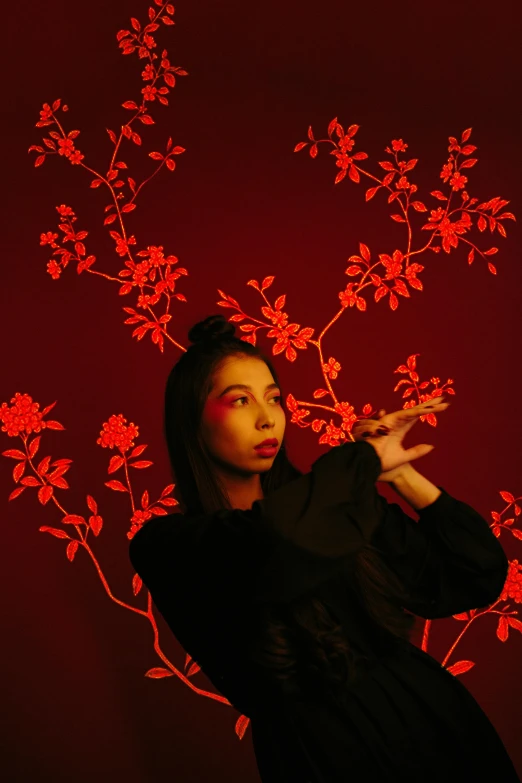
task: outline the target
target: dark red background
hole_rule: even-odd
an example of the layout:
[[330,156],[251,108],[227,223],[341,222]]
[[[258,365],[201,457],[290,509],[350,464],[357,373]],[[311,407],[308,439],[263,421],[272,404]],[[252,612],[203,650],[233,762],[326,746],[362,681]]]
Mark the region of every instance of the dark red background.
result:
[[[176,3],[175,25],[155,34],[173,62],[189,71],[170,94],[170,107],[154,107],[155,126],[143,128],[144,148],[130,150],[126,159],[144,173],[149,169],[148,151],[162,146],[169,135],[185,149],[173,174],[164,171],[150,185],[128,223],[140,246],[163,245],[190,273],[177,286],[189,303],[174,303],[170,332],[184,346],[189,325],[219,308],[217,287],[239,300],[245,311],[261,319],[261,299],[246,281],[276,274],[269,298],[286,293],[290,320],[315,328],[315,338],[339,307],[338,292],[346,287],[346,260],[364,241],[375,254],[403,246],[403,228],[391,222],[384,197],[364,204],[366,184],[332,183],[338,170],[324,147],[313,161],[307,151],[292,153],[311,125],[320,139],[335,116],[344,127],[358,123],[357,149],[368,152],[373,172],[391,138],[403,138],[419,162],[414,176],[431,208],[428,191],[440,187],[439,170],[447,155],[447,137],[472,126],[479,164],[469,172],[468,192],[484,200],[501,195],[520,218],[520,46],[517,2],[415,3],[208,2]],[[53,414],[67,429],[45,433],[40,453],[75,460],[67,476],[71,489],[58,494],[70,513],[86,513],[85,495],[95,496],[106,524],[96,544],[101,564],[116,596],[143,606],[131,592],[132,569],[127,558],[128,503],[105,485],[110,454],[95,444],[104,421],[118,412],[137,424],[155,466],[133,477],[136,488],[156,497],[171,479],[161,430],[164,381],[180,352],[167,345],[163,355],[147,338],[137,343],[121,307],[135,305],[135,296],[118,297],[116,285],[69,267],[57,282],[45,272],[50,251],[39,246],[40,232],[56,229],[56,204],[72,205],[101,268],[115,275],[122,265],[101,225],[106,197],[88,188],[90,176],[59,158],[35,170],[27,149],[44,135],[34,127],[42,103],[59,97],[69,105],[68,127],[82,130],[77,144],[93,166],[106,167],[111,149],[105,127],[117,128],[127,118],[121,101],[140,97],[142,61],[120,55],[114,35],[134,16],[145,19],[147,2],[38,3],[14,4],[4,18],[3,187],[4,192],[1,403],[19,392],[29,394],[44,407],[57,399]],[[4,457],[0,474],[3,515],[3,624],[4,778],[10,781],[112,781],[123,774],[129,783],[159,781],[258,780],[249,731],[241,743],[234,734],[235,710],[196,696],[174,678],[151,681],[143,672],[158,664],[147,623],[109,601],[87,557],[66,560],[63,543],[37,529],[60,521],[52,502],[42,507],[31,489],[10,504],[13,461]],[[400,298],[398,311],[370,300],[367,312],[348,309],[323,341],[326,352],[344,365],[335,392],[360,412],[363,405],[402,407],[395,368],[417,352],[420,378],[453,378],[456,396],[436,429],[419,423],[410,442],[431,442],[437,448],[417,466],[429,478],[486,515],[503,507],[499,490],[520,494],[520,269],[518,225],[506,220],[507,240],[495,235],[497,276],[491,275],[481,259],[468,266],[466,249],[422,256],[424,291]],[[465,637],[457,655],[477,663],[462,679],[493,721],[520,772],[520,637],[514,630],[504,645],[495,636],[496,621],[489,616]],[[285,393],[309,400],[322,379],[314,348],[291,364],[281,355],[275,358]],[[303,471],[323,449],[312,430],[288,425],[289,454]],[[429,650],[440,660],[460,629],[456,620],[435,623]],[[162,623],[162,647],[181,667],[184,654]],[[521,544],[504,532],[502,541],[510,558],[521,558]],[[2,432],[2,450],[19,446]],[[262,336],[259,344],[270,353],[274,341]],[[201,673],[197,684],[210,687]]]

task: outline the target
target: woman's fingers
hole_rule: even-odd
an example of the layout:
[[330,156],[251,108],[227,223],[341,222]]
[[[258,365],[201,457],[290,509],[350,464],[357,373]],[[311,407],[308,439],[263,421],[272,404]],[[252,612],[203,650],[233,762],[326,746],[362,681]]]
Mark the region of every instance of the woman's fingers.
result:
[[390,425],[393,427],[394,422],[400,421],[407,422],[412,426],[416,419],[430,412],[445,410],[451,403],[445,402],[443,395],[435,398],[431,399],[411,408],[403,409],[387,415],[385,409],[379,409],[375,419],[363,419],[355,422],[352,429],[352,433],[360,438],[361,436],[367,437],[372,436],[385,435],[390,428],[385,425]]
[[406,419],[417,418],[422,415],[426,415],[426,412],[441,411],[446,409],[452,403],[443,401],[444,397],[439,397],[424,402],[416,406],[399,411],[398,413]]
[[422,457],[430,453],[436,446],[429,444],[420,444],[405,450],[405,455],[406,461],[410,462],[414,460]]

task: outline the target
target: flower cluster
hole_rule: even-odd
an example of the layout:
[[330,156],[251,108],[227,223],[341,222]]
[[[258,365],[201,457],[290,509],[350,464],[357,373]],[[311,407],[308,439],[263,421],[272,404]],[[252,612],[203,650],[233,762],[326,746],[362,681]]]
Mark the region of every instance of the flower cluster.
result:
[[128,426],[127,421],[122,414],[110,416],[108,421],[103,424],[103,428],[96,443],[104,448],[118,448],[120,452],[124,453],[134,446],[134,438],[138,438],[139,432],[138,427],[131,422]]
[[508,574],[504,586],[502,594],[500,596],[500,600],[505,601],[512,598],[517,603],[522,603],[522,565],[519,564],[518,559],[514,559],[509,562]]
[[40,404],[33,401],[32,397],[28,394],[21,394],[17,392],[10,401],[13,404],[10,406],[4,401],[0,407],[0,419],[2,422],[1,430],[11,437],[22,435],[28,436],[32,433],[37,433],[46,428],[46,423],[43,419],[44,412],[39,410]]

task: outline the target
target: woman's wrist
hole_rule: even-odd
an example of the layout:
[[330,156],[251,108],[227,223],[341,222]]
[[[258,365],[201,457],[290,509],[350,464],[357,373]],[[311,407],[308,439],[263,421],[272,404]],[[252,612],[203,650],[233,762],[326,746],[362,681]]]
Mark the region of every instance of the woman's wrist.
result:
[[419,511],[436,501],[441,494],[440,489],[428,479],[419,473],[409,462],[400,467],[400,471],[393,479],[390,483],[394,490],[417,511]]

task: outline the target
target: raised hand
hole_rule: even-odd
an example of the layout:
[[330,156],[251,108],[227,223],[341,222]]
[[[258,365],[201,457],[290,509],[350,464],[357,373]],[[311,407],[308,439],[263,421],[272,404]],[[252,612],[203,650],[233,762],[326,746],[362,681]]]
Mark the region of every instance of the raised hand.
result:
[[404,449],[402,445],[402,441],[407,433],[421,416],[430,413],[439,413],[446,409],[451,403],[443,401],[445,397],[441,396],[429,400],[414,407],[400,410],[387,414],[384,409],[379,410],[377,419],[366,419],[356,422],[351,431],[356,441],[364,439],[374,447],[381,461],[383,471],[377,480],[390,481],[401,467],[429,453],[435,446],[428,444],[421,444]]

